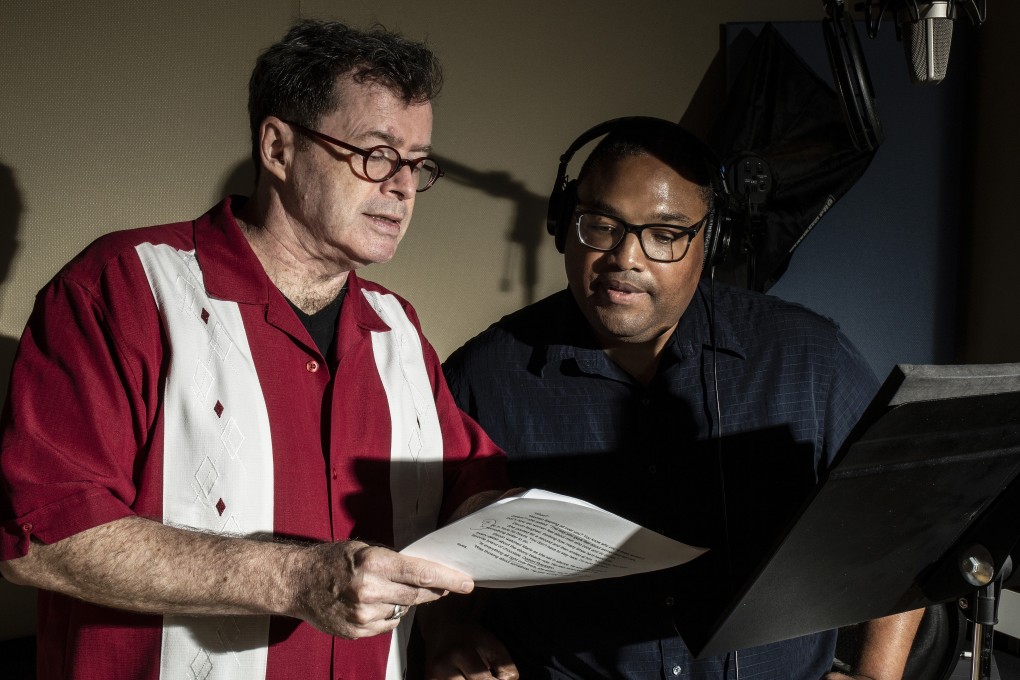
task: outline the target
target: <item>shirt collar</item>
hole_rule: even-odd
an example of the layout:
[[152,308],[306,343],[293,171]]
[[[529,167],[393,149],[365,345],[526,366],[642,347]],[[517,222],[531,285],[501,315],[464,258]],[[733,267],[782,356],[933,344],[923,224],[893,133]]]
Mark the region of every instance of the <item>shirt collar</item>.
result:
[[712,283],[702,278],[667,347],[667,351],[672,352],[680,361],[700,355],[704,348],[714,346],[718,349],[743,358],[746,353],[734,329],[731,316],[735,310],[728,309],[723,298],[714,294]]
[[267,304],[273,285],[234,217],[234,212],[243,207],[246,198],[232,195],[222,201],[196,220],[194,226],[196,257],[202,270],[205,286],[208,293],[215,298],[250,304]]

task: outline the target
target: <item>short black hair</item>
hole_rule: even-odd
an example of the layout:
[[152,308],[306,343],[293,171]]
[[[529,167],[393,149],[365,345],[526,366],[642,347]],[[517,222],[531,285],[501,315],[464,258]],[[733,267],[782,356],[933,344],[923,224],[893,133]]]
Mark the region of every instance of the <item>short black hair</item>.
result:
[[617,126],[599,142],[585,161],[578,175],[579,184],[590,174],[599,168],[628,156],[647,155],[657,158],[674,169],[699,187],[699,195],[710,208],[716,199],[719,167],[714,155],[706,145],[678,124],[662,119],[643,118]]
[[258,58],[250,78],[248,107],[253,159],[257,176],[261,169],[258,150],[260,125],[267,116],[276,116],[314,129],[321,118],[343,105],[336,86],[338,78],[349,74],[356,83],[379,83],[409,104],[429,102],[438,96],[443,82],[442,68],[437,58],[425,44],[409,40],[378,25],[364,32],[336,21],[304,20],[291,27],[283,38],[263,52]]

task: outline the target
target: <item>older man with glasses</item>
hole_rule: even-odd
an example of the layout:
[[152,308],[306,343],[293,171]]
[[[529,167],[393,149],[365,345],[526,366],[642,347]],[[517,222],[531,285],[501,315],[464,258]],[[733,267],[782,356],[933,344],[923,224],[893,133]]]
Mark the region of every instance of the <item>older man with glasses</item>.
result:
[[481,504],[507,487],[503,455],[457,408],[443,380],[438,359],[406,300],[355,275],[356,269],[392,258],[409,225],[416,198],[443,175],[431,152],[432,101],[442,81],[439,66],[429,49],[382,30],[361,32],[338,23],[303,22],[260,56],[250,79],[249,113],[257,181],[253,197],[230,197],[194,221],[108,234],[75,258],[41,291],[19,349],[3,424],[0,466],[5,492],[0,539],[0,574],[12,581],[41,589],[38,676],[43,679],[260,678],[401,679],[411,607],[474,587],[469,576],[432,562],[404,557],[382,544],[400,549],[451,516]]

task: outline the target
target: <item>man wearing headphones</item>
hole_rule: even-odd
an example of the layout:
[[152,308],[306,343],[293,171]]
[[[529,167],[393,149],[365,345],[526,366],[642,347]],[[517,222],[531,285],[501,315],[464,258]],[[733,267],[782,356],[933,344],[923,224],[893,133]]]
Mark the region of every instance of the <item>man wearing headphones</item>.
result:
[[[704,630],[761,557],[827,467],[878,387],[874,374],[834,323],[796,305],[703,278],[722,239],[715,218],[718,167],[703,144],[673,122],[631,117],[602,124],[585,133],[565,152],[550,203],[549,227],[564,258],[569,288],[505,317],[454,353],[443,367],[456,400],[507,453],[513,484],[574,495],[685,543],[711,548],[705,556],[678,568],[612,580],[490,592],[479,629],[449,623],[425,629],[429,678],[508,678],[713,678],[814,680],[831,675],[835,638],[833,630],[696,661],[682,640],[686,631]],[[863,679],[886,680],[900,678],[920,614],[910,613],[871,622],[854,672]],[[574,181],[567,181],[566,167],[574,151],[603,136]]]

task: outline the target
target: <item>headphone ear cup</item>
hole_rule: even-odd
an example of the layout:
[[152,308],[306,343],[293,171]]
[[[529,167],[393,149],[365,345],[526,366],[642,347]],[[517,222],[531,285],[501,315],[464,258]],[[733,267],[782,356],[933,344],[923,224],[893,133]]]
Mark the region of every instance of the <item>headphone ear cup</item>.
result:
[[704,229],[705,233],[705,249],[703,265],[705,272],[711,267],[725,265],[730,256],[732,229],[729,220],[716,206],[712,208]]
[[717,256],[716,252],[717,236],[717,212],[713,206],[706,221],[704,229],[704,252],[703,267],[706,269],[712,266],[716,263]]
[[570,180],[550,199],[549,218],[548,228],[554,236],[556,248],[562,254],[565,249],[565,244],[576,204],[577,180]]

